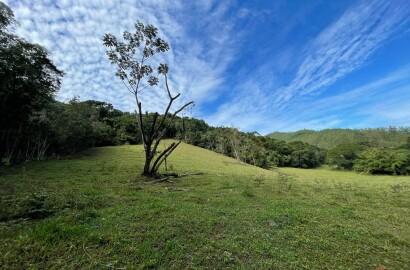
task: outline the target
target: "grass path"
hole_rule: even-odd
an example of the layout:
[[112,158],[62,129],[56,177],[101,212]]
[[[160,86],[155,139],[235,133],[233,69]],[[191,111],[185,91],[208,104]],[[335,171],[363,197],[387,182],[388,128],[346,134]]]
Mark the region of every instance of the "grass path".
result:
[[176,183],[145,184],[145,179],[138,176],[143,160],[142,148],[138,146],[107,147],[92,149],[69,159],[57,161],[33,162],[9,170],[0,176],[0,269],[237,269],[374,269],[381,264],[390,269],[410,269],[410,177],[369,176],[346,172],[336,172],[325,169],[307,170],[284,168],[269,171],[237,163],[232,159],[182,143],[168,161],[168,167],[176,172],[201,172],[205,174],[176,179]]

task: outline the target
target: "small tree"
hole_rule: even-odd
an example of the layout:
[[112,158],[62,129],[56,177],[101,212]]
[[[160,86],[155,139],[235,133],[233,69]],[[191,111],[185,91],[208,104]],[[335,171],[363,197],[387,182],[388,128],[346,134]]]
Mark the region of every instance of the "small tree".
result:
[[168,104],[163,115],[160,116],[156,111],[154,114],[153,120],[150,124],[145,124],[142,119],[143,111],[140,96],[142,91],[148,87],[157,85],[159,81],[158,76],[153,75],[153,69],[150,63],[154,55],[164,52],[169,51],[169,45],[162,39],[157,37],[158,29],[152,25],[145,25],[139,21],[135,24],[135,33],[124,31],[123,36],[124,42],[118,41],[116,37],[111,34],[106,34],[103,38],[103,42],[107,49],[107,55],[112,64],[116,64],[118,68],[116,74],[122,81],[127,89],[134,95],[137,106],[137,112],[136,119],[141,135],[145,153],[145,162],[142,174],[151,177],[157,175],[159,167],[170,154],[174,151],[181,141],[175,142],[170,145],[158,154],[157,149],[161,141],[178,113],[194,103],[188,102],[172,113],[170,112],[172,104],[181,94],[172,95],[168,84],[168,65],[160,63],[157,68],[158,74],[163,76],[165,86],[169,99]]

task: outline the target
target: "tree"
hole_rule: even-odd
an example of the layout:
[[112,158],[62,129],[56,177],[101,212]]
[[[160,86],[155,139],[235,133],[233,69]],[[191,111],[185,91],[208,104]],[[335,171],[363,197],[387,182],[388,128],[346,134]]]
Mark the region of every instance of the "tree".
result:
[[12,10],[5,4],[2,2],[0,2],[0,31],[2,31],[8,26],[14,23],[15,23],[14,14]]
[[341,144],[329,150],[327,154],[326,161],[330,165],[331,165],[335,168],[340,168],[350,170],[352,169],[355,163],[355,160],[359,154],[368,147],[364,144],[347,143],[345,144]]
[[242,138],[240,137],[242,137],[238,129],[232,127],[228,129],[228,134],[229,142],[233,155],[237,161],[238,165],[241,161],[241,145],[243,145]]
[[80,102],[76,96],[66,104],[62,104],[56,105],[61,107],[53,122],[54,126],[53,129],[57,134],[57,145],[59,146],[58,153],[72,154],[91,146],[94,146],[96,141],[100,136],[97,131],[100,127],[96,126],[98,122],[98,110],[94,107],[90,106],[90,104],[85,102]]
[[295,141],[288,144],[292,149],[291,160],[291,165],[292,167],[303,168],[313,168],[317,167],[321,164],[320,163],[318,155],[318,151],[319,149],[301,141]]
[[116,74],[122,81],[127,89],[134,95],[137,106],[137,113],[136,120],[140,131],[145,153],[145,163],[142,175],[149,176],[156,176],[160,165],[177,147],[181,141],[174,142],[159,153],[157,151],[161,141],[177,115],[184,109],[193,104],[193,102],[188,102],[171,114],[171,107],[175,100],[179,98],[181,94],[172,95],[168,83],[168,65],[160,63],[157,68],[158,74],[164,77],[165,88],[169,98],[168,104],[163,115],[155,112],[153,117],[153,121],[147,125],[143,123],[143,110],[140,96],[142,91],[149,87],[158,85],[159,81],[158,76],[153,75],[153,69],[151,63],[153,58],[156,54],[165,52],[169,50],[169,46],[167,42],[157,36],[159,30],[151,24],[145,25],[138,20],[135,26],[135,33],[131,33],[126,30],[123,34],[123,42],[118,41],[114,35],[110,34],[105,34],[103,38],[103,43],[107,48],[106,53],[111,63],[117,65],[117,70]]
[[42,111],[48,103],[52,102],[54,93],[59,89],[63,72],[58,69],[50,59],[47,51],[40,45],[30,43],[23,39],[7,31],[7,27],[15,22],[12,10],[0,1],[0,116],[0,157],[9,160],[15,158],[16,160],[27,144],[27,136],[30,136],[29,129],[29,121],[33,114]]
[[366,173],[371,174],[383,174],[404,175],[408,175],[410,172],[410,154],[408,150],[404,149],[387,149],[369,148],[358,155],[358,157],[353,168],[357,171]]

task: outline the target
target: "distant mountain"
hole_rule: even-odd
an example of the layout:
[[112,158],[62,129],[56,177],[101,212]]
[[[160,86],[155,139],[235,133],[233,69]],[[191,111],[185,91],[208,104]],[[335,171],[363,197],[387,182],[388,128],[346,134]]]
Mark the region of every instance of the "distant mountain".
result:
[[343,143],[353,143],[368,142],[372,145],[379,147],[396,147],[405,143],[410,135],[410,127],[399,128],[393,127],[387,128],[357,129],[327,129],[319,131],[309,130],[301,130],[294,132],[274,132],[267,135],[269,137],[289,142],[296,141],[302,141],[322,148],[329,149]]

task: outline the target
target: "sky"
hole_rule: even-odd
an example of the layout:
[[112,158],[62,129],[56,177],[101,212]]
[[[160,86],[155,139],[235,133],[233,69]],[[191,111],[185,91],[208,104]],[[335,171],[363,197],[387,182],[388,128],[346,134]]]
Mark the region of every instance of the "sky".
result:
[[[308,1],[286,0],[271,1],[259,0],[250,1],[188,0],[119,0],[115,1],[95,0],[2,0],[14,11],[16,19],[20,22],[13,30],[16,34],[47,48],[54,63],[65,72],[61,88],[55,98],[66,102],[77,95],[82,100],[92,99],[109,102],[119,109],[132,112],[136,109],[135,100],[115,74],[115,67],[108,61],[102,39],[106,32],[121,38],[123,31],[133,32],[136,20],[155,25],[159,30],[159,35],[169,43],[171,49],[157,60],[168,64],[171,92],[182,94],[175,104],[174,109],[191,100],[195,102],[195,107],[185,111],[182,115],[204,119],[209,125],[234,127],[247,132],[256,131],[263,135],[275,131],[294,131],[302,129],[319,130],[329,128],[365,128],[395,126],[410,126],[410,0],[366,0]],[[163,112],[168,100],[166,91],[162,86],[141,91],[143,110]]]

